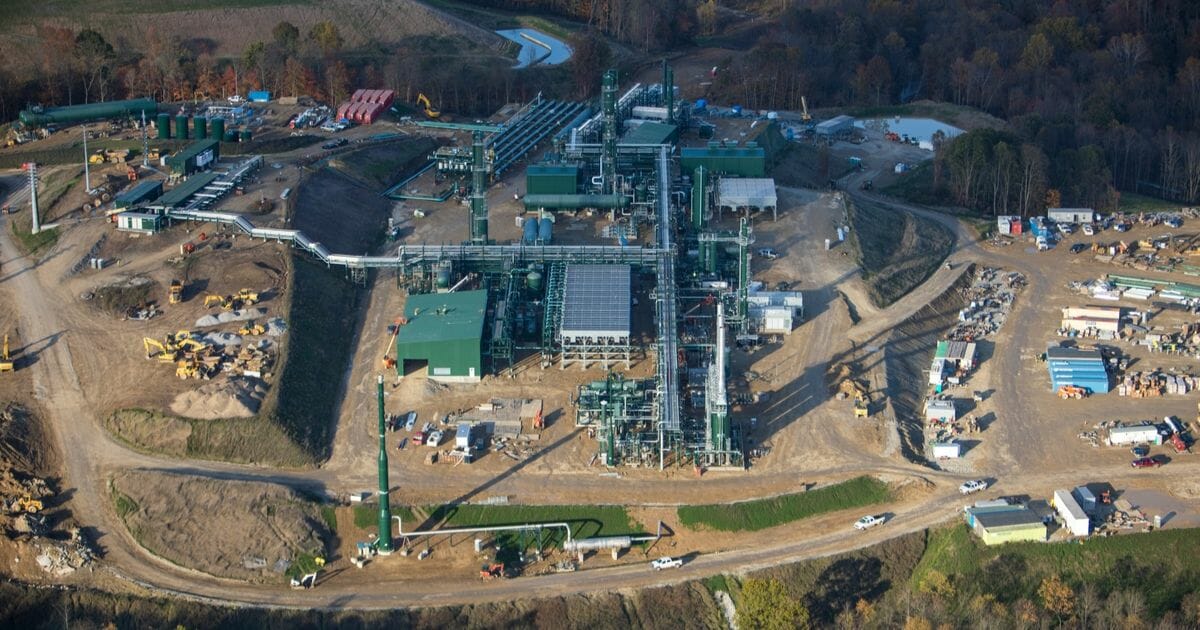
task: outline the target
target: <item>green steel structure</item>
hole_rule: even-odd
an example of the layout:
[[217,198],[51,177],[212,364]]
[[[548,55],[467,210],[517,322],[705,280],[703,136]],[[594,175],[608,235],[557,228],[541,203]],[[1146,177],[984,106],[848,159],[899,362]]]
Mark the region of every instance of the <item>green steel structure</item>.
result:
[[386,444],[386,427],[384,407],[384,400],[383,375],[378,375],[377,380],[377,399],[379,446],[378,464],[379,500],[378,525],[378,537],[376,541],[376,551],[382,555],[388,555],[393,551],[392,542],[392,520],[390,508],[390,487],[388,471],[388,460]]
[[425,127],[472,131],[472,187],[470,200],[471,214],[470,228],[471,232],[470,243],[480,245],[488,244],[488,214],[486,198],[486,190],[489,168],[485,146],[485,134],[502,132],[503,128],[498,126],[481,124],[461,123],[419,122],[418,125]]
[[463,292],[409,295],[405,309],[406,323],[401,327],[396,342],[396,368],[399,376],[404,376],[404,361],[409,360],[426,360],[428,364],[428,375],[430,379],[457,382],[477,382],[482,376],[482,362],[484,325],[487,303],[487,290]]
[[667,124],[674,125],[675,121],[674,110],[674,95],[673,70],[664,58],[662,65],[663,71],[663,78],[661,87],[662,95],[662,104],[667,111]]
[[617,93],[618,75],[616,69],[610,69],[603,76],[601,99],[602,103],[603,128],[602,137],[602,150],[600,158],[600,169],[602,180],[602,193],[614,195],[617,191],[616,172],[617,147],[620,124],[617,108]]
[[569,195],[577,193],[580,174],[579,166],[575,165],[530,165],[526,171],[526,195]]
[[55,124],[64,124],[116,118],[127,116],[137,117],[142,114],[155,115],[158,111],[158,105],[153,99],[142,98],[120,101],[115,101],[58,107],[46,107],[36,106],[20,112],[19,119],[22,124],[28,126],[43,126]]
[[702,166],[695,168],[692,181],[693,185],[691,200],[691,226],[694,231],[698,232],[703,229],[705,218],[708,212],[707,170]]
[[654,433],[655,419],[656,384],[654,379],[629,380],[616,373],[609,373],[605,379],[581,385],[576,396],[576,426],[589,428],[595,431],[596,439],[600,443],[605,464],[611,466],[648,459],[655,455],[658,448],[658,440]]

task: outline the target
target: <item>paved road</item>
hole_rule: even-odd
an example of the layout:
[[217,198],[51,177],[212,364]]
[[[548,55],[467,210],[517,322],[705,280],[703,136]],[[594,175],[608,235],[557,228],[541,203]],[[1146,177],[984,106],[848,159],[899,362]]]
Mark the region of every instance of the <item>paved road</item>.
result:
[[[457,584],[450,590],[440,583],[388,582],[366,579],[335,579],[312,591],[297,592],[275,586],[255,585],[216,578],[176,566],[146,552],[132,539],[112,509],[105,482],[112,473],[133,467],[225,478],[274,482],[296,487],[331,487],[339,481],[327,471],[290,472],[212,462],[172,460],[136,453],[113,441],[98,425],[74,368],[69,345],[60,339],[41,352],[31,369],[36,396],[47,411],[47,426],[62,453],[67,483],[75,485],[71,505],[78,519],[92,530],[105,555],[105,562],[116,574],[155,590],[211,601],[308,608],[379,608],[505,600],[632,587],[750,569],[852,550],[951,519],[961,503],[954,490],[961,478],[882,457],[864,457],[840,467],[819,472],[830,475],[871,472],[923,477],[937,483],[937,489],[917,500],[900,504],[889,525],[862,534],[838,527],[814,537],[783,531],[775,544],[699,556],[677,571],[659,575],[640,564],[490,583]],[[20,308],[20,326],[31,340],[61,335],[71,340],[72,331],[62,320],[46,287],[57,283],[51,272],[24,258],[7,261],[3,281]],[[903,208],[951,227],[960,238],[953,261],[987,260],[1027,272],[1032,284],[1041,281],[1036,271],[1014,259],[979,249],[957,220],[909,206]],[[564,476],[542,480],[550,490],[578,489],[582,494],[609,492],[631,497],[652,483],[633,480],[618,483],[593,476]],[[1015,474],[1000,487],[1018,491],[1064,484],[1085,474],[1097,474],[1118,481],[1111,470],[1073,471],[1049,475],[1021,475],[1012,465],[1004,470]],[[920,307],[918,297],[887,309],[865,330],[884,330]],[[0,250],[15,251],[7,225],[0,225]],[[1194,475],[1200,468],[1194,464],[1172,465],[1172,474]],[[939,274],[921,291],[937,291],[937,284],[952,281],[950,274]],[[746,483],[741,478],[711,480],[721,486]],[[997,389],[1015,398],[1020,388],[1006,385]],[[1017,358],[999,356],[1001,368]],[[1013,325],[1022,326],[1020,308]]]

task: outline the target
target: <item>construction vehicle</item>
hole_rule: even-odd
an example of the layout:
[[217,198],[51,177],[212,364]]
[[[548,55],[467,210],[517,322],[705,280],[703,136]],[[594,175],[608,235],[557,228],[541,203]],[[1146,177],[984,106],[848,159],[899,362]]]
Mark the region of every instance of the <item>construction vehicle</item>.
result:
[[43,502],[28,495],[24,495],[10,500],[8,504],[8,511],[12,513],[26,513],[35,514],[42,511],[44,508]]
[[[225,310],[232,310],[231,302],[233,297],[229,296],[222,296],[214,294],[207,294],[204,299],[204,305],[206,308],[210,308],[214,306],[220,306]],[[227,309],[225,304],[231,304]]]
[[169,304],[177,304],[182,302],[183,284],[181,280],[173,279],[170,284],[169,289]]
[[432,105],[428,97],[422,93],[419,93],[417,99],[417,103],[423,107],[426,116],[431,119],[435,119],[440,117],[440,112],[432,108]]
[[261,324],[256,324],[252,322],[248,322],[247,324],[242,326],[238,331],[239,335],[259,336],[265,334],[266,328]]
[[143,343],[147,359],[157,358],[161,361],[168,362],[174,362],[174,358],[175,350],[173,346],[169,348],[161,341],[148,337],[143,337]]
[[494,563],[481,566],[480,573],[480,577],[485,581],[490,581],[496,579],[503,579],[507,577],[505,573],[505,568],[503,563]]
[[213,306],[220,306],[221,309],[226,311],[239,310],[245,307],[255,305],[259,300],[259,294],[249,289],[244,288],[239,290],[236,294],[222,296],[215,294],[210,294],[205,297],[204,305],[207,309]]
[[0,349],[0,372],[8,372],[15,371],[15,363],[12,359],[10,352],[9,342],[9,338],[7,334],[5,334],[3,340],[3,345]]
[[396,359],[392,358],[389,354],[390,349],[394,347],[400,328],[408,322],[405,318],[400,317],[391,325],[389,325],[388,330],[390,336],[385,346],[381,363],[385,370],[396,368],[397,363]]
[[801,99],[802,111],[801,109],[800,118],[801,122],[808,124],[812,123],[812,117],[808,110],[806,97],[802,95]]
[[854,399],[854,414],[855,418],[867,418],[869,415],[869,401],[865,394],[857,394]]
[[1068,385],[1062,385],[1057,392],[1058,396],[1063,399],[1081,399],[1088,396],[1089,392],[1086,388]]

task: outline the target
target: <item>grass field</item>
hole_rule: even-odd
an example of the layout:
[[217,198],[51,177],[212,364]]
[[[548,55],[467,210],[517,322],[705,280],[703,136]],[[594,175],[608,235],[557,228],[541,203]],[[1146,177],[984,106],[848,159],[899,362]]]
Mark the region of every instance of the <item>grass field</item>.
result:
[[678,509],[678,515],[682,524],[692,529],[706,528],[722,531],[755,531],[834,511],[877,504],[888,501],[891,495],[887,484],[872,477],[862,476],[848,481],[803,493],[730,504],[683,506]]
[[[497,505],[493,506],[467,505],[444,505],[430,510],[430,520],[441,523],[441,527],[479,527],[501,525],[518,525],[530,523],[567,522],[571,528],[573,538],[585,538],[601,536],[616,536],[642,533],[641,529],[629,516],[624,507],[615,506],[562,505],[552,506]],[[545,530],[546,540],[556,544],[562,544],[562,529]]]
[[17,23],[48,16],[77,15],[86,15],[90,13],[117,14],[141,14],[199,10],[250,8],[289,5],[301,5],[310,4],[312,0],[173,0],[169,2],[160,2],[148,0],[91,0],[87,2],[76,0],[50,0],[41,2],[10,2],[0,3],[0,25]]
[[849,237],[857,252],[862,272],[872,303],[881,308],[888,306],[928,279],[949,254],[954,243],[954,237],[945,227],[931,221],[917,220],[906,212],[896,211],[874,203],[857,201],[848,204],[852,229]]
[[1172,529],[1143,534],[1134,534],[1092,539],[1082,543],[1015,543],[991,547],[984,546],[962,523],[929,532],[926,552],[912,574],[911,584],[916,585],[934,570],[950,577],[960,591],[991,592],[1001,601],[1012,601],[1021,597],[1036,598],[1036,591],[1043,578],[1056,574],[1075,589],[1089,582],[1102,593],[1118,590],[1136,590],[1144,593],[1150,613],[1155,617],[1176,606],[1183,595],[1194,590],[1200,575],[1200,568],[1195,561],[1196,550],[1200,545],[1200,529]]
[[314,465],[314,458],[290,440],[278,424],[256,418],[244,418],[213,420],[193,420],[142,409],[121,409],[112,414],[105,420],[105,428],[117,439],[138,451],[169,456],[299,468]]
[[1121,192],[1120,195],[1119,207],[1121,211],[1130,213],[1149,212],[1178,212],[1182,204],[1161,199],[1128,192]]
[[25,254],[36,255],[54,246],[58,240],[59,232],[58,228],[45,229],[36,234],[30,233],[30,219],[27,212],[10,220],[10,228],[13,234],[17,238],[18,244]]

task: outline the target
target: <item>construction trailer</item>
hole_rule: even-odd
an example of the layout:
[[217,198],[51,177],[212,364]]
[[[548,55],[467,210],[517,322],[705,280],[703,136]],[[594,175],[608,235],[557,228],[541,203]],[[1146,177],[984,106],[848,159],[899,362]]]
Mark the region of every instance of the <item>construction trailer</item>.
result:
[[1088,306],[1084,307],[1066,307],[1062,309],[1061,328],[1068,331],[1083,332],[1089,331],[1111,336],[1119,335],[1122,325],[1122,311],[1121,307]]
[[1090,519],[1082,507],[1071,493],[1064,489],[1058,489],[1053,492],[1052,504],[1057,514],[1064,526],[1073,536],[1084,537],[1090,535]]
[[1112,446],[1125,446],[1143,444],[1161,445],[1163,438],[1157,426],[1151,424],[1147,425],[1140,425],[1120,427],[1116,427],[1109,429],[1106,443]]
[[406,364],[421,361],[427,362],[427,378],[437,381],[463,383],[478,383],[482,376],[482,343],[488,292],[483,290],[452,293],[439,293],[408,296],[405,308],[406,323],[399,328],[395,344],[397,376],[404,377],[408,371]]
[[126,211],[116,215],[116,229],[119,231],[143,234],[155,234],[163,229],[164,221],[164,216],[152,212]]
[[938,400],[932,399],[926,401],[925,410],[925,420],[929,423],[938,423],[946,425],[953,424],[957,418],[955,405],[953,400]]
[[1095,219],[1095,210],[1090,208],[1047,208],[1047,218],[1056,223],[1079,224],[1086,224],[1093,223]]

